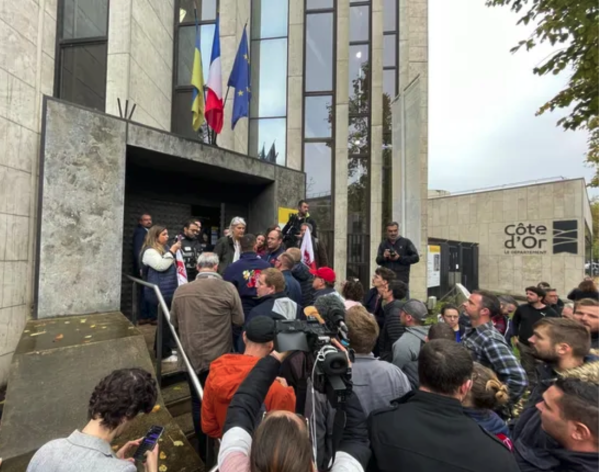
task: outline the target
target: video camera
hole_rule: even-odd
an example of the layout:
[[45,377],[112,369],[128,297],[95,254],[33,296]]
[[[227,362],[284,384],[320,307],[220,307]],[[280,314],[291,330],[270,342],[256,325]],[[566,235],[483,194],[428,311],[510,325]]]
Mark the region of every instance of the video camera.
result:
[[280,352],[293,351],[302,351],[310,353],[314,356],[314,374],[312,378],[314,389],[320,393],[325,394],[334,407],[344,403],[352,391],[351,370],[346,353],[337,349],[331,342],[334,338],[347,339],[342,315],[341,320],[337,320],[337,315],[329,316],[323,322],[315,308],[314,312],[315,316],[308,316],[306,321],[298,320],[280,320],[276,321],[275,349]]

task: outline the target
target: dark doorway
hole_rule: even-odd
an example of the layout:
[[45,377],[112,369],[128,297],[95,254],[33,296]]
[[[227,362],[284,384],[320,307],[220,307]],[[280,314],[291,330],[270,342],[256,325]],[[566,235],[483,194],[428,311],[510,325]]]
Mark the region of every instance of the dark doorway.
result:
[[[249,215],[249,205],[263,190],[268,183],[258,178],[197,163],[184,159],[130,147],[127,154],[125,188],[124,230],[122,261],[123,274],[133,274],[133,263],[134,257],[132,239],[139,217],[143,213],[149,213],[153,219],[153,224],[166,226],[171,237],[180,233],[185,222],[192,217],[199,217],[203,226],[202,231],[209,236],[209,241],[214,242],[220,237],[225,226],[233,216],[240,216],[247,219]],[[121,296],[121,311],[130,318],[132,310],[132,283],[123,276]]]

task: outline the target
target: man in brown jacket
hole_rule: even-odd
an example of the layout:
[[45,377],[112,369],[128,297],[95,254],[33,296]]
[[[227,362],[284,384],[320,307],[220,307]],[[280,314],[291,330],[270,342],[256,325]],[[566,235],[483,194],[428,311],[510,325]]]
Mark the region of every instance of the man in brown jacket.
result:
[[[244,323],[244,315],[240,298],[236,289],[230,282],[224,281],[217,271],[219,259],[215,253],[204,253],[199,256],[197,263],[198,275],[195,281],[180,286],[175,292],[171,309],[171,320],[174,327],[178,330],[183,348],[203,387],[208,376],[210,363],[226,353],[232,352],[233,345],[232,334],[232,324],[241,327]],[[201,458],[206,461],[206,438],[201,429],[201,402],[193,388],[189,379],[194,427],[199,440]]]

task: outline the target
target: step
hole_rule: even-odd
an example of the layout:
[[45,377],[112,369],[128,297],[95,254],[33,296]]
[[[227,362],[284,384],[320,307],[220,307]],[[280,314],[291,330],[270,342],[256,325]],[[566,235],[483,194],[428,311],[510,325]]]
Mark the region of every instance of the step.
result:
[[173,417],[175,417],[191,412],[191,396],[188,381],[183,382],[179,382],[161,389],[161,391],[165,405]]
[[192,416],[191,411],[182,415],[173,418],[188,439],[195,437],[195,433]]

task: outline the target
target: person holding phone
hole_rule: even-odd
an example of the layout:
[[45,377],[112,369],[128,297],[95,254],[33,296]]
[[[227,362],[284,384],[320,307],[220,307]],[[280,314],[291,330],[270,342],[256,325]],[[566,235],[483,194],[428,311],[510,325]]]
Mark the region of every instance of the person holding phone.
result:
[[[128,442],[115,453],[111,447],[112,441],[126,431],[132,421],[141,413],[149,414],[157,401],[157,385],[151,374],[142,368],[117,369],[102,379],[95,387],[88,404],[88,424],[81,430],[76,430],[68,437],[50,441],[38,450],[28,465],[27,472],[137,472],[137,467],[131,457],[142,442],[144,438]],[[157,443],[152,449],[145,453],[144,472],[158,472],[159,447]]]
[[[399,235],[399,226],[397,222],[390,222],[386,227],[387,238],[380,243],[377,254],[376,263],[380,266],[391,270],[396,274],[396,279],[402,281],[409,287],[410,271],[410,266],[419,262],[420,259],[418,251],[411,240]],[[406,298],[410,297],[408,290]]]

